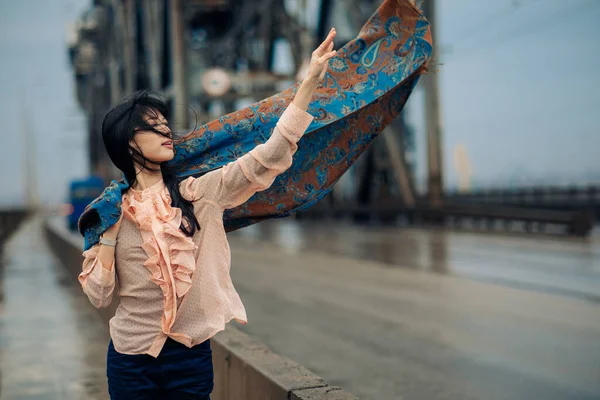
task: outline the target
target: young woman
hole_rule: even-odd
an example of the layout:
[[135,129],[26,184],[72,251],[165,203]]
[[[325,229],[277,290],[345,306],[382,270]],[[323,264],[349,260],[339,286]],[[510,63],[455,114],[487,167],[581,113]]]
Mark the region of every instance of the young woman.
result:
[[197,178],[178,179],[166,162],[174,157],[172,136],[167,124],[167,108],[159,98],[145,92],[139,93],[110,110],[104,118],[102,129],[103,141],[112,161],[123,173],[130,187],[123,195],[120,220],[103,233],[100,242],[85,251],[80,282],[91,302],[98,308],[109,306],[118,278],[120,301],[115,315],[110,321],[110,339],[107,356],[107,376],[111,399],[208,399],[213,387],[213,371],[210,338],[233,319],[246,324],[246,312],[229,276],[230,254],[222,219],[224,211],[242,204],[258,191],[268,189],[276,177],[290,167],[298,142],[314,118],[306,112],[318,84],[327,71],[329,59],[337,53],[333,50],[334,28],[324,42],[313,53],[308,74],[299,87],[294,99],[282,115],[268,140],[234,162]]

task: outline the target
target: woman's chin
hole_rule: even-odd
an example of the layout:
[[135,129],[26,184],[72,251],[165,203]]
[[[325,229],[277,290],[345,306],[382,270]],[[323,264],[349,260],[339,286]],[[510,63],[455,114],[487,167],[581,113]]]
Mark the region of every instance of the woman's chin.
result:
[[159,153],[161,154],[157,154],[157,155],[156,159],[160,159],[160,162],[164,162],[169,161],[173,159],[175,154],[174,150],[167,148],[166,148]]

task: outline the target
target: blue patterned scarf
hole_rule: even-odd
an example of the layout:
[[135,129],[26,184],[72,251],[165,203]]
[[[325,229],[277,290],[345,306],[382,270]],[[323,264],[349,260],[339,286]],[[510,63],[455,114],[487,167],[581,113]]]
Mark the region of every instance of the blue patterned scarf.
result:
[[[330,68],[308,109],[315,118],[300,141],[290,169],[278,177],[269,189],[255,194],[245,203],[224,213],[225,230],[230,231],[268,219],[290,216],[315,204],[328,193],[343,174],[386,126],[399,114],[427,64],[432,48],[429,24],[420,11],[410,0],[386,0],[364,26],[357,37],[338,51],[338,55],[330,61]],[[187,135],[175,147],[175,158],[170,161],[178,166],[177,177],[199,176],[233,161],[268,139],[280,116],[292,100],[298,88],[298,83],[292,88],[206,124]],[[101,234],[118,220],[121,212],[122,193],[129,187],[127,179],[111,181],[101,195],[87,206],[78,221],[79,229],[85,239],[85,250],[98,243]]]

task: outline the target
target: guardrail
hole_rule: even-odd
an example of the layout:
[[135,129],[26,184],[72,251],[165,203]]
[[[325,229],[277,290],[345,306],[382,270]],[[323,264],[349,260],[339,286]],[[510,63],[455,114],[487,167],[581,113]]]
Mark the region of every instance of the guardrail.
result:
[[572,235],[587,236],[594,226],[595,217],[593,212],[583,211],[561,211],[541,209],[500,206],[474,205],[450,204],[440,209],[415,209],[415,215],[425,220],[444,220],[456,226],[461,226],[465,220],[472,220],[478,225],[491,230],[496,226],[496,222],[501,222],[505,230],[511,230],[511,225],[516,222],[522,222],[525,232],[547,232],[546,227],[552,225],[563,227],[563,232]]
[[6,241],[10,236],[18,227],[28,214],[27,210],[21,209],[12,209],[8,210],[0,210],[0,254],[3,248]]
[[566,187],[556,187],[536,186],[511,189],[484,189],[463,193],[451,192],[446,194],[446,198],[453,203],[468,203],[506,205],[513,205],[526,207],[533,206],[539,208],[554,208],[571,209],[592,208],[597,210],[600,206],[600,186]]
[[595,213],[591,210],[561,211],[557,210],[482,204],[445,203],[441,208],[434,208],[421,204],[409,209],[394,201],[388,201],[367,205],[361,205],[349,203],[332,206],[324,202],[300,214],[300,217],[324,217],[331,216],[335,218],[350,216],[359,220],[366,220],[373,217],[383,220],[392,220],[399,216],[404,217],[409,223],[434,222],[458,227],[467,225],[490,230],[497,228],[497,222],[501,222],[501,228],[508,231],[513,230],[515,223],[521,223],[522,229],[527,232],[542,232],[551,233],[549,226],[558,227],[552,233],[563,233],[580,236],[587,236],[593,228],[595,223]]

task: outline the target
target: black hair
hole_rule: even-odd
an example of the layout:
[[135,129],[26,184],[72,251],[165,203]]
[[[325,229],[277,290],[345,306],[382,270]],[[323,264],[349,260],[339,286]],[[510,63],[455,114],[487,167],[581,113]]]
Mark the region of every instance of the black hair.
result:
[[[159,124],[153,124],[148,121],[148,116],[157,117],[157,113],[162,114],[168,121],[169,117],[169,109],[165,101],[157,94],[146,89],[135,93],[125,99],[119,104],[110,109],[105,115],[102,125],[102,138],[107,152],[112,162],[124,175],[131,187],[135,184],[137,176],[134,162],[138,163],[142,168],[151,171],[158,172],[158,169],[154,169],[147,164],[152,161],[148,159],[135,147],[129,144],[137,131],[151,131],[171,139],[173,139],[171,134],[161,131],[156,128]],[[200,225],[194,214],[194,210],[192,202],[182,197],[179,191],[179,184],[183,178],[176,177],[176,164],[166,162],[162,162],[159,167],[164,182],[170,193],[172,207],[180,208],[182,212],[182,222],[180,228],[187,236],[193,236]]]

